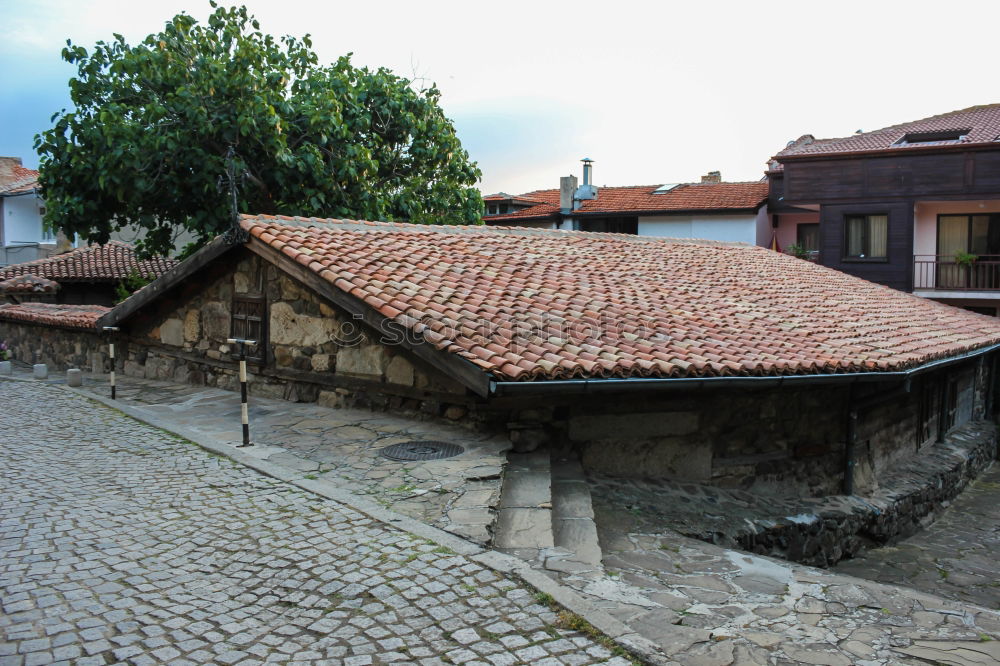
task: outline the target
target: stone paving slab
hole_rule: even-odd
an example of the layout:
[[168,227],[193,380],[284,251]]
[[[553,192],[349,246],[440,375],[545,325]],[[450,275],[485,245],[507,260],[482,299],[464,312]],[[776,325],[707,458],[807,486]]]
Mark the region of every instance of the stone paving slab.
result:
[[839,572],[889,584],[902,585],[951,599],[972,603],[992,609],[1000,609],[1000,492],[1000,464],[994,464],[992,468],[971,484],[929,528],[892,546],[871,550],[854,559],[841,562],[834,570]]
[[[390,509],[484,545],[490,540],[509,440],[442,423],[412,419],[367,410],[326,408],[315,404],[254,397],[250,396],[251,439],[256,447],[248,450],[263,460],[300,472],[303,477],[327,479],[350,492],[368,496]],[[173,423],[216,440],[236,444],[241,443],[239,394],[225,390],[128,377],[118,380],[117,400],[150,416],[167,418]],[[462,446],[466,451],[456,457],[440,460],[405,462],[389,460],[377,454],[381,447],[416,440],[434,440]],[[88,376],[83,389],[97,396],[110,397],[110,387],[97,376]],[[18,369],[19,377],[29,377],[31,369],[23,364]]]
[[834,666],[943,663],[968,664],[994,663],[1000,632],[1000,613],[904,587],[889,586],[838,573],[723,548],[683,536],[663,526],[656,515],[621,507],[612,497],[596,492],[593,498],[606,573],[550,572],[554,577],[659,646],[681,664],[829,664]]
[[0,664],[257,664],[266,662],[356,665],[394,663],[425,664],[629,664],[587,635],[575,630],[517,580],[415,534],[388,526],[353,509],[256,472],[61,388],[42,384],[0,381],[3,486],[0,490]]

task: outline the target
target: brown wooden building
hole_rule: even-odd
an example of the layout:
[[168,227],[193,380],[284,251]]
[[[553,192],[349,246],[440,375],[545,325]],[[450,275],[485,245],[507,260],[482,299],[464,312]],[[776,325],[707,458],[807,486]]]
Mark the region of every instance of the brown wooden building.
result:
[[768,173],[770,183],[768,208],[781,246],[798,245],[820,263],[900,290],[996,315],[1000,299],[1000,103],[970,108],[843,138],[819,140],[808,134],[791,143],[773,158]]

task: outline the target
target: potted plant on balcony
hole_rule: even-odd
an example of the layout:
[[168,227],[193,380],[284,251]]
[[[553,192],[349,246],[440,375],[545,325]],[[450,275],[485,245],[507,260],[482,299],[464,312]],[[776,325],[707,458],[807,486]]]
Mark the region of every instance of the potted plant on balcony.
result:
[[971,267],[979,257],[974,254],[963,251],[959,251],[954,254],[955,264],[965,267]]
[[802,244],[791,244],[787,246],[786,251],[788,254],[800,259],[807,260],[809,257],[809,252]]

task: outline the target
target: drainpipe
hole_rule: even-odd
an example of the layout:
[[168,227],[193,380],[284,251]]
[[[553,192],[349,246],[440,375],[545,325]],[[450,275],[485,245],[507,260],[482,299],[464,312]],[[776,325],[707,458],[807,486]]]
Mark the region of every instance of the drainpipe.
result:
[[844,494],[849,495],[854,495],[854,472],[856,463],[855,458],[855,454],[857,435],[858,412],[855,400],[855,393],[853,385],[848,388],[848,414],[846,431],[845,454],[845,460],[843,484]]
[[948,381],[945,379],[939,381],[939,404],[937,428],[937,434],[936,443],[944,443],[946,430],[945,425],[947,408],[947,404]]

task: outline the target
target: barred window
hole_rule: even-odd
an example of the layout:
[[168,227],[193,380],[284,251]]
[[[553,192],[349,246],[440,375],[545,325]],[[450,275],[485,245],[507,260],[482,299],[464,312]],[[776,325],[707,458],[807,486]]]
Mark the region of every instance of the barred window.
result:
[[266,332],[266,303],[264,297],[234,296],[232,304],[231,329],[231,337],[254,340],[258,343],[255,347],[247,347],[247,360],[262,364],[265,362],[267,345]]

